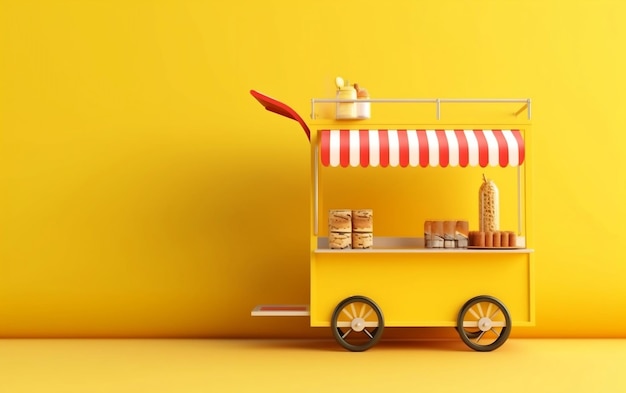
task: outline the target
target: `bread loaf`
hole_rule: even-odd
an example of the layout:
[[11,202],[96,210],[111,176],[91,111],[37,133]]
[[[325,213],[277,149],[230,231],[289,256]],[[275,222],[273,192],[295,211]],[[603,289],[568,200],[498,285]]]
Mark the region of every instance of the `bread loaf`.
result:
[[508,248],[509,246],[509,232],[501,232],[501,242],[500,246],[504,248]]
[[329,210],[329,232],[348,233],[352,232],[352,211],[343,209]]
[[444,248],[444,234],[443,221],[431,221],[431,248]]
[[508,232],[509,243],[509,247],[516,247],[517,245],[517,240],[515,232],[511,231]]
[[455,232],[455,239],[457,248],[467,248],[468,244],[469,234],[469,225],[468,221],[456,221]]
[[344,249],[352,247],[352,233],[330,232],[328,238],[329,244],[329,248],[334,249]]
[[368,249],[373,247],[373,233],[352,232],[352,248],[357,249]]
[[486,241],[485,232],[479,231],[477,232],[476,233],[476,241],[474,245],[474,246],[479,247],[485,247],[486,245]]
[[455,248],[456,221],[443,221],[443,232],[444,244],[444,248]]
[[432,221],[425,221],[424,224],[424,244],[426,248],[432,248],[431,231],[432,233]]
[[502,232],[498,231],[494,231],[496,232],[493,232],[493,247],[496,248],[500,248],[501,246],[501,242]]
[[493,246],[493,241],[494,239],[493,232],[488,231],[483,233],[485,233],[485,247],[490,248],[494,247]]
[[468,221],[462,220],[439,220],[429,221],[430,220],[424,222],[424,246],[427,248],[467,248],[469,244],[470,233]]
[[352,231],[366,233],[373,232],[373,211],[370,209],[362,209],[358,210],[352,210]]

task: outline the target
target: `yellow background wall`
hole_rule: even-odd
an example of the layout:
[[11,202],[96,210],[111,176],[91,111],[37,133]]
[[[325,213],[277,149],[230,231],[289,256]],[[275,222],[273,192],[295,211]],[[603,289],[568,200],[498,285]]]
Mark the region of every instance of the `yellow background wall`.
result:
[[309,328],[307,319],[254,319],[248,313],[257,302],[308,303],[309,148],[297,124],[262,110],[247,92],[253,88],[279,98],[307,116],[311,97],[333,96],[333,78],[339,74],[364,84],[375,97],[533,97],[533,135],[537,327],[513,331],[515,336],[623,336],[626,329],[626,268],[622,226],[626,220],[625,149],[626,143],[624,56],[626,3],[620,0],[558,1],[420,0],[383,2],[367,0],[297,2],[289,1],[36,1],[0,0],[0,337],[168,336],[331,337],[327,331]]

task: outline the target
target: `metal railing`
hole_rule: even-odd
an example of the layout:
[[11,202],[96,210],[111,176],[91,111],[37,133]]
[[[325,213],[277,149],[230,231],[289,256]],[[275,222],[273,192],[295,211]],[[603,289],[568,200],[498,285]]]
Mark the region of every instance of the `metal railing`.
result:
[[528,120],[531,120],[531,98],[518,99],[514,98],[502,98],[496,99],[488,98],[484,99],[480,98],[430,98],[416,98],[394,99],[329,99],[311,98],[311,119],[316,119],[315,109],[315,105],[321,103],[407,103],[427,103],[436,105],[436,117],[439,121],[441,117],[441,104],[448,103],[520,103],[524,105],[512,114],[516,116],[526,110]]

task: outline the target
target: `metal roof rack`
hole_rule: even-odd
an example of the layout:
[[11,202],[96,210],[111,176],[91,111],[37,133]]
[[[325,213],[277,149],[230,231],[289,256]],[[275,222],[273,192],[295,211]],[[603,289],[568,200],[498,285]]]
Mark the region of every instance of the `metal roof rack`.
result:
[[386,99],[331,99],[311,98],[311,119],[316,119],[315,110],[316,103],[356,103],[354,102],[364,103],[368,102],[373,103],[427,103],[436,105],[436,117],[439,121],[441,117],[441,104],[448,103],[517,103],[524,104],[514,113],[515,117],[524,111],[527,111],[527,118],[531,121],[531,98],[525,98],[521,99],[517,98],[408,98],[400,99],[396,98]]

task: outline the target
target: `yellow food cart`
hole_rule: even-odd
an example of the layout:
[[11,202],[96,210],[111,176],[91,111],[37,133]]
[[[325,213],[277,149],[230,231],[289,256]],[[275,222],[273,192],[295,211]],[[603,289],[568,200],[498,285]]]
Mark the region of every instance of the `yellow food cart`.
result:
[[[490,351],[499,347],[508,339],[512,326],[533,326],[535,321],[531,218],[531,172],[526,151],[530,139],[531,99],[369,99],[358,102],[403,106],[402,111],[407,111],[407,105],[434,107],[436,116],[428,121],[388,121],[377,123],[367,119],[335,119],[324,108],[354,102],[353,100],[312,99],[310,127],[293,109],[277,100],[253,90],[251,94],[268,110],[299,122],[311,144],[310,305],[259,305],[252,310],[252,316],[309,316],[311,327],[329,327],[338,344],[351,351],[364,351],[376,344],[386,327],[455,327],[465,345],[477,351]],[[423,236],[423,221],[435,215],[447,218],[476,211],[476,179],[487,169],[501,179],[506,196],[501,204],[503,221],[516,224],[517,243],[512,247],[426,248]],[[372,207],[376,223],[373,246],[367,249],[329,248],[327,221],[330,209]],[[441,122],[441,109],[447,105],[515,107],[495,123],[455,122],[451,124]]]

